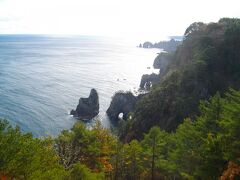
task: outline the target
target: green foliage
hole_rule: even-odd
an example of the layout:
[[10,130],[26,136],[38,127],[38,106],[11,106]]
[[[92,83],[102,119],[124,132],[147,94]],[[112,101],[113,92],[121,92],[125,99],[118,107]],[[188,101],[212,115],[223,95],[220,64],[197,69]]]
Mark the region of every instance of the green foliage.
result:
[[[170,161],[176,164],[177,170],[179,174],[183,174],[193,178],[214,179],[220,177],[228,161],[239,162],[239,148],[240,138],[239,133],[240,109],[240,96],[239,91],[230,90],[230,92],[226,94],[226,98],[221,98],[219,94],[217,94],[209,100],[201,103],[200,108],[201,115],[193,122],[188,118],[183,124],[179,126],[175,134],[176,147],[170,154]],[[234,123],[228,126],[229,122]]]
[[[81,123],[76,123],[71,131],[64,130],[55,141],[51,138],[33,138],[31,134],[23,134],[18,127],[14,128],[5,120],[0,120],[0,177],[3,176],[8,178],[21,179],[57,180],[64,179],[69,179],[76,180],[81,179],[85,180],[98,179],[104,179],[104,173],[113,170],[109,161],[111,154],[113,153],[111,147],[113,147],[116,140],[107,130],[101,127],[98,122],[90,131]],[[94,171],[98,173],[93,173]]]
[[75,163],[70,171],[70,174],[68,178],[70,180],[99,180],[104,179],[104,178],[103,174],[99,174],[93,173],[85,166],[78,163],[76,163],[76,165]]
[[6,121],[0,120],[0,177],[20,179],[56,179],[83,180],[106,179],[122,180],[129,179],[217,179],[220,177],[227,177],[231,175],[238,176],[240,164],[239,158],[240,152],[240,91],[230,90],[222,98],[219,93],[207,101],[201,101],[199,108],[200,113],[194,120],[188,118],[176,129],[175,133],[169,133],[156,126],[151,128],[141,141],[133,140],[129,143],[123,144],[112,135],[97,122],[95,126],[88,130],[82,123],[76,123],[71,130],[64,130],[54,141],[50,138],[40,139],[34,138],[29,134],[24,134],[17,128],[13,128]]
[[116,141],[115,136],[111,135],[109,131],[101,127],[98,122],[91,130],[87,129],[83,123],[77,122],[71,130],[64,130],[59,136],[56,140],[56,150],[60,158],[61,164],[67,169],[71,168],[75,163],[80,162],[85,165],[89,168],[97,172],[102,171],[106,171],[106,172],[111,170],[111,165],[109,162],[109,157],[113,152],[113,148]]
[[123,144],[119,142],[116,144],[115,148],[115,152],[111,159],[112,164],[113,166],[113,170],[111,174],[112,179],[139,179],[142,172],[144,170],[142,165],[143,161],[143,150],[139,142],[135,140],[134,140],[127,144]]
[[[47,177],[50,179],[61,179],[65,175],[65,171],[62,167],[58,165],[58,158],[52,148],[52,141],[50,138],[46,139],[39,139],[33,138],[31,134],[22,134],[18,127],[14,128],[5,120],[0,120],[0,173],[10,178],[23,179],[35,179],[36,176],[40,179],[47,179]],[[48,171],[54,171],[54,174]]]
[[129,141],[134,138],[141,139],[143,138],[143,134],[149,131],[152,126],[159,126],[160,128],[169,132],[175,131],[179,124],[183,123],[183,119],[188,117],[194,119],[200,112],[198,108],[199,102],[202,100],[206,100],[218,92],[223,95],[229,88],[239,89],[240,87],[240,29],[240,19],[229,19],[225,18],[216,23],[205,24],[201,23],[194,23],[187,28],[184,41],[179,47],[168,64],[164,69],[164,73],[160,73],[160,83],[156,85],[151,89],[150,93],[137,103],[135,110],[133,113],[131,123],[128,123],[127,130],[122,130],[121,139],[125,141]]
[[[237,169],[240,164],[239,158],[240,150],[240,91],[236,91],[231,89],[222,98],[218,92],[214,97],[212,97],[207,101],[201,101],[199,108],[199,115],[193,120],[190,118],[185,119],[183,123],[177,128],[175,133],[168,133],[162,130],[158,127],[152,127],[148,133],[144,135],[143,140],[139,143],[135,140],[130,142],[130,144],[126,144],[119,147],[118,162],[124,164],[118,166],[118,174],[124,174],[124,176],[118,176],[118,179],[131,179],[134,171],[131,167],[135,167],[140,170],[136,171],[135,179],[172,179],[176,178],[183,179],[218,179],[224,172],[224,177],[231,170],[224,171],[227,167],[228,162],[231,164],[236,163],[233,167]],[[143,157],[137,160],[133,157]]]
[[138,141],[134,140],[129,143],[130,144],[125,144],[123,148],[124,154],[125,154],[124,158],[125,166],[125,175],[127,179],[139,179],[139,176],[142,170],[143,170],[142,163],[142,151],[143,151],[141,146],[140,145]]
[[[171,145],[171,141],[170,136],[169,134],[165,132],[160,130],[160,128],[156,127],[151,128],[151,129],[148,134],[145,134],[144,138],[141,142],[142,145],[144,150],[144,156],[147,160],[145,163],[145,169],[149,171],[151,175],[150,174],[151,179],[167,178],[165,177],[167,177],[170,170],[169,164],[167,160],[168,152]],[[156,172],[161,172],[160,174],[156,174]]]
[[240,92],[232,89],[228,91],[229,87],[240,89],[240,20],[225,18],[216,23],[207,24],[199,23],[194,23],[186,30],[184,42],[176,52],[161,78],[161,82],[152,88],[151,92],[138,103],[135,112],[130,113],[128,120],[121,122],[120,136],[126,143],[121,142],[98,122],[90,129],[78,121],[70,130],[63,130],[60,135],[54,139],[50,138],[34,138],[28,133],[22,133],[18,127],[13,127],[5,120],[0,120],[0,178],[17,179],[52,180],[77,180],[112,179],[116,180],[141,179],[202,179],[235,178],[239,177],[240,171]]
[[218,136],[217,136],[220,142],[224,142],[222,144],[223,153],[226,160],[237,161],[238,164],[240,164],[239,158],[240,148],[240,93],[239,91],[231,90],[231,92],[226,94],[226,103],[224,103],[223,108],[224,106],[222,115],[221,120],[219,123],[220,128],[222,133],[219,133]]

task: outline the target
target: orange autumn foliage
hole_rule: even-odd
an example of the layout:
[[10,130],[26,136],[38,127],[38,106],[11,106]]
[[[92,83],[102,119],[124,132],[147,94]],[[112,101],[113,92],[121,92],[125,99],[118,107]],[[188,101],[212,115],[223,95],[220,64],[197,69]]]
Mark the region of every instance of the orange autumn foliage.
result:
[[100,163],[103,165],[104,169],[105,172],[109,172],[113,170],[113,168],[110,162],[109,163],[109,158],[107,157],[102,157],[100,158],[99,159]]
[[231,161],[228,164],[228,168],[225,170],[220,178],[220,180],[235,180],[236,178],[240,178],[240,166],[237,164]]
[[0,175],[0,180],[7,180],[7,177],[3,175]]

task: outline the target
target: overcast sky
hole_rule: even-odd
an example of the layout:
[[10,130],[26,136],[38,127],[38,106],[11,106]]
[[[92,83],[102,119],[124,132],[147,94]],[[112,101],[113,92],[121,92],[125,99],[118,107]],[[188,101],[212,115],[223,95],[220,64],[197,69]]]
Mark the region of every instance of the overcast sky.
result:
[[90,35],[128,37],[143,39],[160,39],[170,35],[182,35],[187,27],[193,22],[198,21],[208,22],[217,21],[222,17],[236,17],[240,18],[240,0],[152,0],[0,0],[0,33],[5,34],[69,34]]

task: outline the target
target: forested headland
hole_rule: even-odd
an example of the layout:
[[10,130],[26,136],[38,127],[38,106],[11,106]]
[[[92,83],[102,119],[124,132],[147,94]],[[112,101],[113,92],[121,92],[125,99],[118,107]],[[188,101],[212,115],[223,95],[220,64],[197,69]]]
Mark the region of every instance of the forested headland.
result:
[[199,22],[191,24],[186,30],[182,44],[168,56],[170,61],[162,67],[164,71],[160,70],[159,83],[153,85],[148,94],[138,101],[133,112],[129,113],[127,120],[119,121],[116,134],[105,128],[98,122],[90,129],[79,121],[69,130],[64,130],[56,137],[49,137],[35,138],[29,133],[22,133],[19,127],[13,127],[5,120],[0,120],[0,179],[30,179],[83,180],[100,179],[121,180],[150,179],[154,180],[163,179],[240,179],[240,19],[222,18],[219,22],[206,24]]

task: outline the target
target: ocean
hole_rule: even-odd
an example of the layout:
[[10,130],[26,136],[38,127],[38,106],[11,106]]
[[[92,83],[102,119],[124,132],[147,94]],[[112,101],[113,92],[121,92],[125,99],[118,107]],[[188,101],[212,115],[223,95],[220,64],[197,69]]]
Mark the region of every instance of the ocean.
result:
[[88,97],[91,89],[94,88],[98,91],[100,104],[100,114],[93,120],[87,123],[91,124],[97,119],[101,121],[103,126],[109,128],[111,124],[105,113],[115,92],[120,90],[129,91],[137,91],[139,86],[142,74],[148,74],[155,71],[152,66],[155,57],[160,50],[156,49],[149,49],[137,48],[135,43],[122,39],[90,36],[58,36],[36,35],[0,35],[0,118],[4,118],[14,125],[18,125],[25,132],[32,132],[35,137],[50,135],[55,136],[62,130],[71,128],[76,120],[68,113],[77,106],[80,97]]

